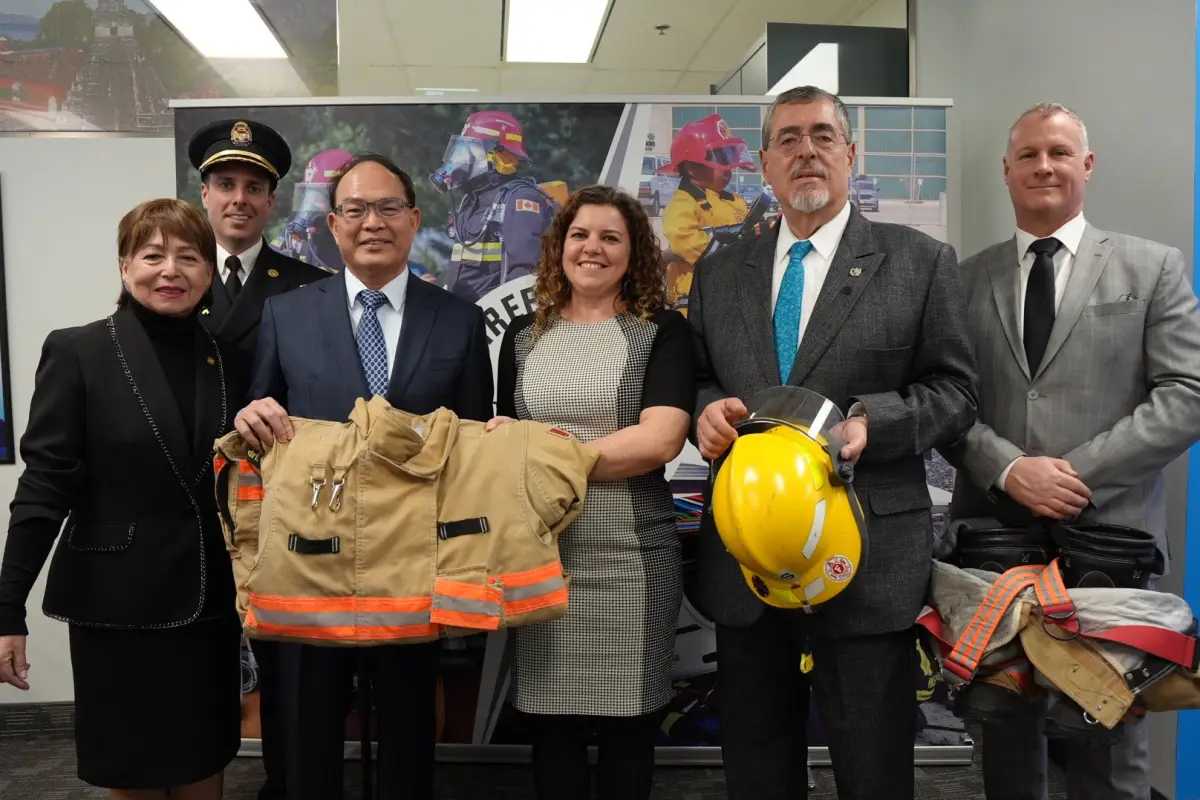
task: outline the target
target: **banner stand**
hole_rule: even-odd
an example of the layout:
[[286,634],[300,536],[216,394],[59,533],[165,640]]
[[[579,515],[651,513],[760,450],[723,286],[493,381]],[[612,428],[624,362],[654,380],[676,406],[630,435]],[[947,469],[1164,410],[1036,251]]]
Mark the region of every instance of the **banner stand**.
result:
[[[192,133],[217,120],[251,120],[271,126],[287,139],[295,166],[278,184],[265,236],[268,247],[334,273],[345,267],[328,225],[330,179],[352,151],[387,154],[414,178],[423,219],[408,258],[412,274],[478,306],[482,312],[494,371],[507,325],[536,308],[533,269],[540,256],[540,237],[572,190],[595,183],[621,187],[643,205],[667,265],[666,301],[685,317],[695,263],[737,238],[757,235],[783,212],[761,166],[762,127],[772,96],[637,96],[398,98],[319,97],[173,100],[178,197],[200,205],[201,182],[186,153]],[[948,243],[951,215],[958,202],[950,183],[959,155],[950,145],[952,100],[943,98],[845,97],[848,120],[857,155],[847,178],[847,197],[870,221],[903,225]],[[683,577],[683,600],[675,626],[671,695],[655,758],[660,765],[720,766],[720,689],[715,624],[700,611],[696,593],[699,530],[710,468],[690,443],[664,471],[674,503]],[[530,734],[509,702],[509,655],[504,631],[443,640],[438,688],[439,730],[436,758],[442,762],[528,763]],[[964,722],[956,716],[935,655],[921,648],[913,684],[916,726],[915,765],[964,765],[973,761],[973,742]],[[693,168],[708,163],[683,157],[694,143],[719,141],[729,160],[717,207],[696,206]],[[257,664],[248,645],[243,650],[243,756],[261,756]],[[944,531],[955,472],[934,453],[928,453],[926,471],[936,538]],[[357,720],[347,719],[346,758],[358,758]],[[827,747],[809,748],[810,765],[829,765]],[[824,744],[819,715],[812,715],[808,742]],[[517,163],[500,169],[494,157],[502,150]],[[739,221],[718,238],[716,219]]]
[[[463,744],[437,744],[434,758],[438,763],[507,764],[530,764],[531,747],[527,745]],[[722,767],[721,749],[717,747],[657,747],[656,752],[656,766],[693,766]],[[969,766],[973,760],[973,746],[914,746],[914,766]],[[808,766],[826,767],[831,764],[827,747],[810,747],[808,753]],[[261,739],[243,739],[238,757],[262,757]],[[361,750],[359,743],[347,742],[344,751],[346,760],[360,760]],[[590,760],[595,763],[596,752],[594,747],[589,749]]]

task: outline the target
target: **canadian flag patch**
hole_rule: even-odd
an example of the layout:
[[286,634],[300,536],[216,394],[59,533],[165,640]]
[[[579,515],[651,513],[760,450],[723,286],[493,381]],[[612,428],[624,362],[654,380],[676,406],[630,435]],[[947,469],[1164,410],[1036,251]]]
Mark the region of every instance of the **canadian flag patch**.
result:
[[540,213],[540,204],[535,201],[524,199],[516,199],[514,207],[515,211],[527,211],[535,213]]

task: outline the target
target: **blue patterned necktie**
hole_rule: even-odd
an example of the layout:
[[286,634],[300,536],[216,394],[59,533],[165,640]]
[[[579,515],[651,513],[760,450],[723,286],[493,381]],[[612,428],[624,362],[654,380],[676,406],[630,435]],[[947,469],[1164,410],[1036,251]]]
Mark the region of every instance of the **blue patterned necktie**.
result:
[[388,302],[388,298],[383,292],[363,289],[358,295],[358,299],[365,308],[356,332],[356,338],[361,362],[371,395],[386,395],[388,380],[388,360],[386,342],[376,310]]
[[791,248],[789,261],[777,297],[774,313],[774,339],[781,383],[786,384],[796,357],[799,341],[799,329],[803,305],[804,283],[805,277],[803,259],[813,248],[812,243],[806,240],[794,243]]

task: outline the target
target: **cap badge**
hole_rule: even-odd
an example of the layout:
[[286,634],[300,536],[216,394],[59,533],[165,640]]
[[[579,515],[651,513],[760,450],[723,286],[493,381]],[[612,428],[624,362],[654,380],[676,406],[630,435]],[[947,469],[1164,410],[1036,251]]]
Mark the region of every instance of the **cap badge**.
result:
[[252,140],[251,130],[249,124],[243,121],[238,121],[233,125],[230,136],[231,141],[234,145],[245,146],[251,144]]

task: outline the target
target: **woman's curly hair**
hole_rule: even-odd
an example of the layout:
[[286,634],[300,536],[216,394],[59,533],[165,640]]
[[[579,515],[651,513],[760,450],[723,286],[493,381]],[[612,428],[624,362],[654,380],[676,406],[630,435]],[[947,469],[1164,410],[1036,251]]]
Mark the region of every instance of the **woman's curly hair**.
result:
[[600,185],[582,187],[573,193],[542,235],[540,257],[536,270],[535,299],[538,305],[535,317],[534,333],[538,334],[545,330],[551,319],[565,307],[570,297],[570,287],[562,263],[566,235],[583,205],[614,206],[623,216],[629,233],[630,251],[628,268],[620,287],[618,308],[629,311],[645,322],[653,313],[666,307],[666,264],[658,241],[645,210],[637,200],[621,189]]

